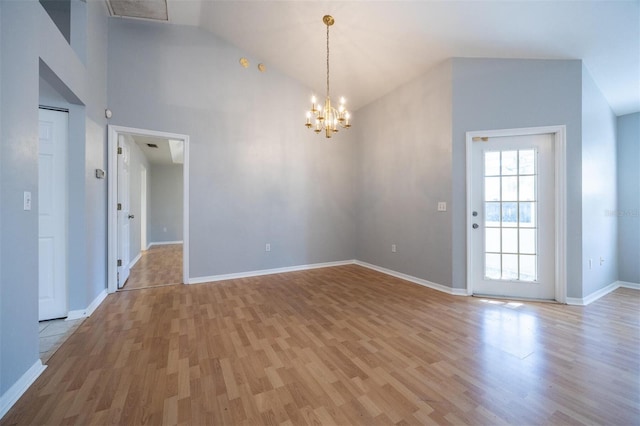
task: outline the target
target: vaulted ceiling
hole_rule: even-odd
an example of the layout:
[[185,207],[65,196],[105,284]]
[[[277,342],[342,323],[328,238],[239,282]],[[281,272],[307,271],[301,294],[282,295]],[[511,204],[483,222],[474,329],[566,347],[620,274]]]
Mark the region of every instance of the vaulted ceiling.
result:
[[333,94],[346,96],[353,111],[427,71],[432,66],[450,57],[582,59],[584,63],[617,115],[640,111],[640,1],[536,1],[418,1],[246,1],[168,0],[169,23],[202,27],[246,51],[252,65],[262,62],[269,68],[278,69],[299,80],[320,94],[324,94],[325,74],[325,28],[321,17],[326,14],[334,15],[336,23],[331,29],[331,85]]

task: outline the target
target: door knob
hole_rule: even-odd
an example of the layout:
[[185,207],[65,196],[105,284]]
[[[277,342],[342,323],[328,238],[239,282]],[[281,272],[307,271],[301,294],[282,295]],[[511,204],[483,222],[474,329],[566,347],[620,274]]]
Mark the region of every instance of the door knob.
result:
[[474,223],[472,226],[473,229],[476,229],[480,226],[476,223]]
[[478,214],[478,212],[477,211],[473,211],[472,214],[472,216],[476,217]]
[[129,219],[134,219],[134,215],[131,214],[129,215],[128,216]]

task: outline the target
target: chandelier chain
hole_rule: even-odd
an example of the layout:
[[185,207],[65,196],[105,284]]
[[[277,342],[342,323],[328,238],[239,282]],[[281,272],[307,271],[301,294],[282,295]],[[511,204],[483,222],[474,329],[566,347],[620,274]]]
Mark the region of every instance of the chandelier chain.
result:
[[327,25],[327,57],[326,61],[327,71],[327,80],[326,84],[327,88],[327,98],[329,98],[329,92],[330,88],[329,77],[329,25]]

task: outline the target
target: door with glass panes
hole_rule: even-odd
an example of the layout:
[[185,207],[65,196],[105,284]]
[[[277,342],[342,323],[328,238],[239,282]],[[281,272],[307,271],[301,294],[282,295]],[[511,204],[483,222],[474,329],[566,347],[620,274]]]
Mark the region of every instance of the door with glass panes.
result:
[[471,223],[471,283],[474,294],[521,298],[555,300],[555,242],[554,171],[553,134],[515,136],[483,138],[473,142],[472,148]]

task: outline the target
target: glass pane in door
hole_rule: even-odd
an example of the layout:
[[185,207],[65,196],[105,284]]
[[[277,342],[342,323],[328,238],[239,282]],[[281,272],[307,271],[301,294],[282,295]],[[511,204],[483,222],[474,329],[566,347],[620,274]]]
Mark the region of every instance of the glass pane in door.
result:
[[484,209],[485,213],[484,232],[485,264],[484,273],[485,279],[524,281],[531,282],[537,281],[537,203],[536,186],[537,182],[536,151],[533,149],[519,150],[492,151],[484,153]]

